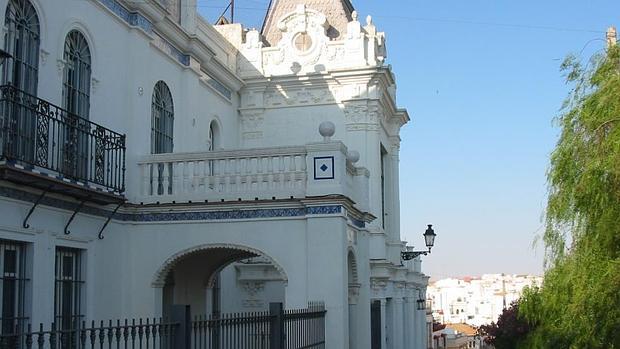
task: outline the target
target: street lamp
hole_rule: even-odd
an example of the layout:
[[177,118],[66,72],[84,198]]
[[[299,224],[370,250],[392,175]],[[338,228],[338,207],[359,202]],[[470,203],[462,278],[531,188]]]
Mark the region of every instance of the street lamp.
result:
[[417,302],[417,309],[420,310],[425,310],[426,308],[425,304],[425,300],[419,299],[415,302]]
[[402,260],[410,260],[415,258],[421,255],[426,255],[430,253],[431,249],[434,245],[434,242],[436,235],[430,223],[428,227],[423,235],[425,240],[425,243],[428,248],[428,251],[402,251],[401,256]]

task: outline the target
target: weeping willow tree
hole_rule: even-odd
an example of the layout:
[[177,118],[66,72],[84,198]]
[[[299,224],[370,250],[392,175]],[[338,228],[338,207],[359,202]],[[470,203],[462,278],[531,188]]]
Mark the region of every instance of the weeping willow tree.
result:
[[542,288],[525,291],[519,314],[526,318],[534,328],[528,338],[527,348],[620,349],[620,49],[613,45],[606,52],[596,55],[584,65],[574,57],[568,57],[562,65],[572,89],[563,106],[561,115],[556,120],[561,130],[560,138],[552,155],[548,173],[549,193],[546,214],[546,227],[543,238],[546,250],[546,271]]

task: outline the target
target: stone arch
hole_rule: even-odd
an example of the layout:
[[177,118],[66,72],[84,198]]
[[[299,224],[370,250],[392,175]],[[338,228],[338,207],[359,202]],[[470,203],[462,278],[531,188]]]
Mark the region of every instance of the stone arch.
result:
[[207,139],[209,150],[214,150],[214,151],[218,150],[223,149],[222,127],[219,119],[216,115],[209,121],[208,130],[208,141]]
[[56,46],[57,58],[58,61],[63,61],[64,50],[66,37],[71,31],[75,30],[82,34],[88,45],[90,51],[91,67],[91,79],[97,76],[98,60],[96,41],[93,34],[89,29],[88,25],[84,23],[81,19],[70,17],[64,24],[61,31],[61,36],[57,38]]
[[251,247],[235,244],[223,243],[225,244],[205,244],[187,248],[174,254],[165,260],[163,264],[158,268],[154,275],[151,283],[153,287],[161,288],[165,285],[167,276],[170,270],[172,270],[177,263],[184,258],[194,254],[211,250],[220,249],[237,250],[243,253],[230,257],[230,260],[224,260],[222,264],[219,268],[222,268],[238,259],[245,257],[261,256],[269,260],[282,275],[285,283],[288,281],[288,277],[283,267],[272,257],[262,251]]

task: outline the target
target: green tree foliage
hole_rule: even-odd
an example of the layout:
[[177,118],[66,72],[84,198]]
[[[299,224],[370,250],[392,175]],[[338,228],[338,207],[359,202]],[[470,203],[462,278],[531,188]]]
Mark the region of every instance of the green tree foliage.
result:
[[488,325],[481,325],[478,332],[485,337],[485,343],[492,345],[497,349],[513,349],[522,348],[525,340],[530,330],[529,323],[519,316],[519,302],[515,301],[508,308],[504,309],[502,313],[499,317],[497,323],[494,322]]
[[584,66],[572,55],[562,65],[572,89],[557,120],[562,132],[552,156],[548,174],[549,194],[546,215],[546,228],[543,238],[546,249],[546,272],[542,288],[525,291],[520,313],[535,327],[528,339],[530,348],[576,349],[591,348],[620,349],[620,50],[617,45],[594,57]]

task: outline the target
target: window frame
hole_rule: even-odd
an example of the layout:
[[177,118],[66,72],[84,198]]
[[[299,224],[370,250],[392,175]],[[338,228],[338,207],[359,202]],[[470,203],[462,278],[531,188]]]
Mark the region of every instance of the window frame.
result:
[[[84,250],[82,249],[62,246],[57,246],[55,251],[54,298],[54,321],[58,329],[64,330],[75,329],[79,328],[81,322],[84,320],[85,316],[83,309],[85,286],[83,262]],[[67,260],[71,260],[71,263],[67,269]],[[70,304],[66,303],[66,297],[70,298]],[[65,292],[71,291],[68,295]]]
[[[30,280],[27,274],[27,260],[28,254],[27,243],[19,241],[6,239],[0,239],[0,334],[15,333],[15,325],[24,329],[29,319],[26,308],[27,304],[27,288]],[[6,311],[7,293],[5,293],[7,282],[14,282],[14,289],[9,297],[13,298],[12,302],[12,316],[5,317]],[[12,270],[7,270],[7,251],[15,251]],[[11,322],[10,330],[5,322],[8,318]]]
[[174,148],[174,102],[169,87],[164,81],[160,80],[154,85],[151,104],[151,154],[172,153]]

